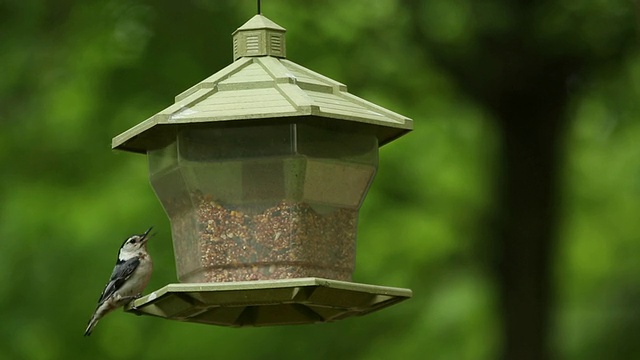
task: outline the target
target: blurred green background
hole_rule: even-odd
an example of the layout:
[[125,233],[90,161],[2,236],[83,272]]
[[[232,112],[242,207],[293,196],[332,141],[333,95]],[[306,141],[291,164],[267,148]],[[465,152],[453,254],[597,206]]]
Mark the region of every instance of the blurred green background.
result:
[[[350,92],[414,119],[415,131],[381,149],[379,172],[361,211],[355,282],[412,288],[415,298],[375,314],[329,324],[267,328],[231,329],[137,317],[118,311],[102,320],[90,338],[81,336],[124,238],[155,224],[158,234],[149,245],[157,266],[148,291],[176,281],[169,223],[148,182],[146,156],[110,151],[111,138],[171,104],[174,96],[232,62],[231,33],[255,14],[255,1],[0,0],[0,293],[0,359],[169,359],[173,358],[278,359],[494,359],[502,357],[577,359],[640,359],[640,99],[639,2],[630,0],[595,1],[347,0],[304,1],[264,0],[263,14],[287,29],[287,58],[348,85]],[[517,319],[545,318],[535,326]],[[527,329],[532,330],[532,351],[527,347]],[[533,298],[520,294],[519,290],[535,289]],[[531,277],[510,270],[531,271]]]

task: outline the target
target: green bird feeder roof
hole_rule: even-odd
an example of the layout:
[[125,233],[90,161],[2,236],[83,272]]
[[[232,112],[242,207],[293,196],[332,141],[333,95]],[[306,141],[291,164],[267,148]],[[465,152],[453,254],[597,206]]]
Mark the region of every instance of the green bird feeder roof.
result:
[[198,124],[209,125],[222,122],[263,123],[267,120],[296,122],[324,120],[340,122],[344,126],[362,127],[374,132],[382,145],[410,131],[413,123],[411,119],[374,104],[348,93],[345,85],[308,69],[286,59],[285,29],[260,14],[255,16],[233,33],[234,62],[228,66],[175,97],[175,103],[113,139],[112,148],[141,153],[166,146],[175,139],[176,132],[182,127]]

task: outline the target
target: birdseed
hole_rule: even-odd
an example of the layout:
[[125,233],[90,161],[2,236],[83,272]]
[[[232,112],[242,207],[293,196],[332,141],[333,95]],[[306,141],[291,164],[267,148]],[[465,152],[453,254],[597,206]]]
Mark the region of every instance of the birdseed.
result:
[[307,203],[298,203],[285,200],[264,209],[224,206],[209,196],[197,195],[192,197],[193,206],[182,207],[183,211],[173,211],[172,225],[179,280],[183,282],[218,282],[318,277],[349,281],[355,266],[355,255],[357,220],[357,209],[335,209],[327,213],[320,213]]

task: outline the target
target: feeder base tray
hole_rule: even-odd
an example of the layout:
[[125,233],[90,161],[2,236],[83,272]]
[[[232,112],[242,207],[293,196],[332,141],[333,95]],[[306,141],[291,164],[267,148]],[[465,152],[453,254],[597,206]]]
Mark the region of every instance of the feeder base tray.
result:
[[388,287],[317,278],[298,278],[292,279],[233,282],[217,283],[190,283],[170,284],[130,303],[124,310],[137,314],[156,316],[174,320],[235,327],[318,323],[335,321],[351,317],[364,315],[398,303],[411,297],[413,292],[409,289]]

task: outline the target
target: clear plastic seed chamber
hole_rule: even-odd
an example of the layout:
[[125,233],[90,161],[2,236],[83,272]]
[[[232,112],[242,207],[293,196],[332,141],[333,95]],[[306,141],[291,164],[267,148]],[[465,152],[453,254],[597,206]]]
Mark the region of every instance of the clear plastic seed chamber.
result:
[[377,138],[373,135],[300,123],[263,126],[248,126],[207,129],[184,129],[178,132],[176,140],[165,147],[148,153],[151,183],[171,221],[178,278],[181,282],[216,282],[317,277],[350,281],[354,270],[358,211],[376,171],[378,149]]

